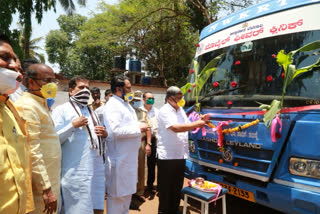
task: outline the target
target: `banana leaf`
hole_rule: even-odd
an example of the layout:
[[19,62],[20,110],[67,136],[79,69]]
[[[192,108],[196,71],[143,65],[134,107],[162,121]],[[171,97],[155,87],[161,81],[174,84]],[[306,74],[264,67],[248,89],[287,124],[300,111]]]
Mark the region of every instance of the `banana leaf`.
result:
[[218,63],[224,55],[225,54],[221,54],[213,59],[203,68],[201,72],[198,76],[196,84],[196,101],[198,104],[198,99],[201,91],[204,85],[207,81],[208,79],[211,75],[216,69],[216,67]]
[[315,67],[319,67],[320,65],[320,58],[319,58],[316,63],[313,64],[302,68],[298,69],[294,72],[294,74],[292,78],[293,79],[299,75],[306,72],[310,71],[311,69]]
[[320,40],[318,40],[313,42],[312,42],[296,50],[290,52],[291,56],[295,55],[296,53],[300,51],[303,52],[307,52],[315,50],[320,48]]
[[270,109],[265,113],[264,117],[263,121],[264,121],[266,127],[267,125],[268,129],[271,125],[272,120],[274,119],[277,113],[281,110],[280,101],[276,100],[274,100],[271,102]]
[[189,89],[195,84],[193,83],[188,83],[186,84],[179,89],[181,89],[183,94],[185,94],[188,90]]

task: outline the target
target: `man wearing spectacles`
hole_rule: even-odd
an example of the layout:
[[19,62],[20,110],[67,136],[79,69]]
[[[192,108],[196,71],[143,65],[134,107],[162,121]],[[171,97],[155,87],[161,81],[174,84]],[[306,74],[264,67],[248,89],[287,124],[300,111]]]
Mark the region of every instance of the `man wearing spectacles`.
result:
[[27,91],[25,80],[25,74],[28,67],[33,64],[37,64],[38,62],[37,60],[31,59],[25,59],[27,60],[23,60],[21,66],[19,67],[21,67],[20,71],[23,76],[23,79],[19,87],[14,93],[9,96],[13,103],[14,102],[16,101],[22,96],[23,92]]
[[151,143],[150,145],[151,149],[151,153],[147,158],[148,175],[147,178],[147,190],[151,193],[155,193],[155,189],[153,185],[153,184],[155,180],[155,175],[156,157],[156,153],[157,133],[157,122],[158,110],[154,105],[154,101],[155,101],[153,93],[149,91],[143,93],[143,100],[144,104],[141,108],[148,112],[147,113],[148,117],[152,124],[151,130],[152,134]]
[[22,96],[15,103],[20,114],[27,122],[27,129],[29,134],[31,154],[32,164],[32,179],[35,207],[36,209],[34,213],[41,213],[44,211],[48,214],[57,213],[60,193],[60,182],[61,160],[61,149],[58,135],[57,135],[54,124],[50,115],[46,96],[54,91],[47,91],[47,85],[56,82],[54,72],[49,66],[42,64],[32,64],[27,70],[25,77],[26,85],[28,92],[24,92]]
[[0,181],[1,186],[0,195],[0,213],[8,213],[23,214],[31,212],[34,208],[33,201],[33,197],[31,187],[31,175],[29,163],[30,159],[27,132],[25,126],[25,121],[21,119],[15,107],[10,99],[8,99],[8,95],[11,95],[16,90],[20,83],[22,75],[19,72],[19,67],[16,56],[13,50],[8,37],[6,35],[0,34],[0,125],[1,129],[0,146],[0,168],[1,166]]

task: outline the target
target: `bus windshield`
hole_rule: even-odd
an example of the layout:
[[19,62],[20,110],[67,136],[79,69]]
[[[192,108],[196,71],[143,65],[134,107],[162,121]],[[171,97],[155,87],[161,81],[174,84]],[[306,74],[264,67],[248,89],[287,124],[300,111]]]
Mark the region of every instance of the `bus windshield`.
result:
[[[197,57],[200,72],[212,59],[224,53],[223,57],[219,62],[216,69],[209,78],[201,91],[199,99],[201,102],[202,106],[215,107],[228,107],[227,101],[231,101],[233,107],[258,107],[259,103],[270,104],[273,99],[281,100],[284,72],[283,68],[276,62],[276,56],[279,51],[283,50],[287,53],[297,49],[320,38],[320,31],[309,31],[266,38],[234,45],[209,52]],[[289,107],[319,104],[320,100],[320,68],[318,67],[297,77],[293,81],[287,88],[284,100],[284,107]],[[298,69],[315,63],[320,58],[320,49],[308,52],[299,52],[294,55],[294,64]],[[191,93],[187,93],[185,96],[186,102],[192,105],[195,101]],[[189,82],[193,82],[194,78],[194,74],[189,74]],[[214,82],[216,87],[213,86]]]

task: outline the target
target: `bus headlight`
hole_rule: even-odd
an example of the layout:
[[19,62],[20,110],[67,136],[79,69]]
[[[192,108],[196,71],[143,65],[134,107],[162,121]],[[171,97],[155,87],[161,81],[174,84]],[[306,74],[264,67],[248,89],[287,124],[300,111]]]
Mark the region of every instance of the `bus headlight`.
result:
[[290,162],[289,169],[290,173],[294,175],[303,176],[307,177],[320,178],[320,161],[306,159],[296,158],[290,158]]

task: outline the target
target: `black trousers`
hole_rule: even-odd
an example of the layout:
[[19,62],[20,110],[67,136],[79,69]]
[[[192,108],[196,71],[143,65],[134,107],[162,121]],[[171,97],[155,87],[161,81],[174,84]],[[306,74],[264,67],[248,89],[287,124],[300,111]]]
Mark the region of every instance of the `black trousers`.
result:
[[180,204],[181,190],[183,186],[184,175],[185,165],[185,159],[180,159],[162,160],[158,159],[157,163],[158,163],[158,185],[159,199],[159,203],[158,214],[175,214],[178,212],[179,204]]
[[157,141],[156,137],[152,137],[151,142],[152,143],[151,148],[151,155],[149,156],[147,156],[147,166],[148,170],[147,179],[147,187],[152,188],[155,180],[155,173],[156,159],[156,155]]

